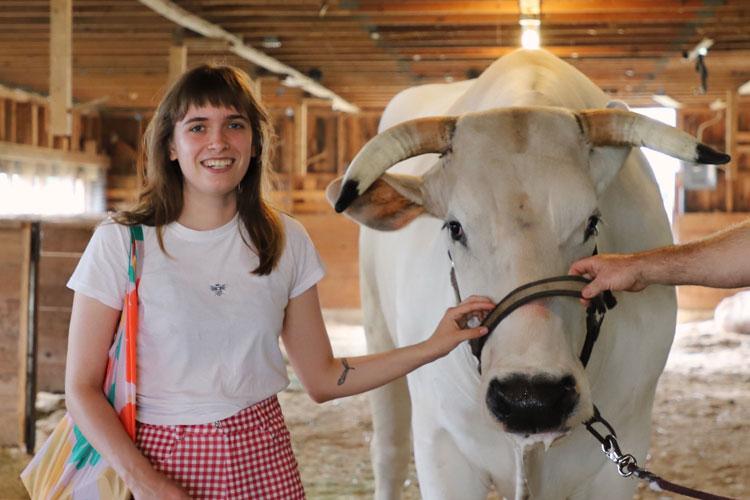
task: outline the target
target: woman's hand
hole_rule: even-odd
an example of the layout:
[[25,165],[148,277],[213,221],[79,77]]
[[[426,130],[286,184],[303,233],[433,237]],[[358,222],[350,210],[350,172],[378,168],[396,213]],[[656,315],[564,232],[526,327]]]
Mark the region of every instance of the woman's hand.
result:
[[[483,336],[488,333],[488,328],[478,325],[496,305],[489,298],[480,296],[470,296],[456,306],[448,309],[439,323],[434,333],[427,342],[434,351],[437,357],[441,357],[447,354],[464,341]],[[470,322],[470,318],[476,318],[475,322]],[[468,323],[475,326],[469,328]]]
[[141,481],[130,489],[135,500],[190,500],[191,498],[185,490],[165,475],[155,470],[150,474],[148,478]]

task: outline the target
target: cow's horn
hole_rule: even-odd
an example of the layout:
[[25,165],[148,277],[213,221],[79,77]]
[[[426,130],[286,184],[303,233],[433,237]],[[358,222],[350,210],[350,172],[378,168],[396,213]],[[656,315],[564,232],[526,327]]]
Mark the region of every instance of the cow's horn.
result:
[[368,142],[354,158],[346,173],[342,183],[343,185],[335,205],[336,212],[342,212],[359,196],[363,193],[389,168],[402,160],[426,153],[446,153],[450,148],[455,125],[456,117],[428,117],[400,123],[379,134]]
[[730,156],[715,150],[701,143],[687,133],[675,128],[633,112],[615,109],[605,110],[586,110],[578,113],[581,125],[590,142],[595,146],[644,146],[683,160],[696,163],[711,164],[724,164],[730,162]]

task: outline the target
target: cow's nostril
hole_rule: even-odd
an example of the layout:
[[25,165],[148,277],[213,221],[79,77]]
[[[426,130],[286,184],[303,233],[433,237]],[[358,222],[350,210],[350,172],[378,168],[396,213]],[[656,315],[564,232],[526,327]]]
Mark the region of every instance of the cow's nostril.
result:
[[529,377],[524,375],[516,374],[500,380],[494,379],[490,382],[486,397],[486,403],[490,411],[498,421],[502,422],[508,432],[528,434],[558,430],[562,428],[568,416],[573,412],[579,398],[574,377],[568,375],[558,379],[542,376]]
[[562,387],[563,388],[567,390],[575,390],[576,384],[574,377],[570,375],[569,375],[562,377],[562,378],[560,382]]

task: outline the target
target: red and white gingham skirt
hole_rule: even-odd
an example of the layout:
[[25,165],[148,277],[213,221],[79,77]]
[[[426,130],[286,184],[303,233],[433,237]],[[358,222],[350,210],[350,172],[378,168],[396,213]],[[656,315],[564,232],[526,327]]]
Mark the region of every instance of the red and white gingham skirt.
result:
[[304,491],[291,445],[290,437],[276,396],[272,396],[223,420],[208,424],[167,426],[138,423],[136,444],[154,467],[183,486],[194,499],[305,499]]

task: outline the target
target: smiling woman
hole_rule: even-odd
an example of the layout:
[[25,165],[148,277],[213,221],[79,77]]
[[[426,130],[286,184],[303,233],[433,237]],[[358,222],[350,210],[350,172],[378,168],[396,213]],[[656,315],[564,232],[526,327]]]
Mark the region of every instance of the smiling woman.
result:
[[[277,396],[289,383],[279,343],[282,339],[290,362],[306,391],[318,402],[360,393],[387,383],[445,354],[466,340],[485,334],[485,328],[462,328],[465,314],[481,315],[494,306],[487,298],[471,297],[448,310],[429,339],[400,349],[344,359],[334,357],[321,315],[316,284],[325,274],[317,252],[301,224],[272,208],[264,199],[265,180],[269,167],[270,118],[253,95],[248,76],[233,67],[200,66],[184,74],[165,95],[145,135],[146,182],[133,209],[119,213],[97,228],[68,284],[75,292],[69,333],[65,383],[67,408],[77,427],[75,450],[86,449],[102,457],[138,499],[228,498],[304,498],[304,491]],[[138,372],[135,394],[135,419],[128,435],[101,389],[110,348],[127,290],[135,289],[127,309],[137,303],[137,325],[122,349],[132,355]],[[127,379],[131,388],[135,378],[130,364]]]

